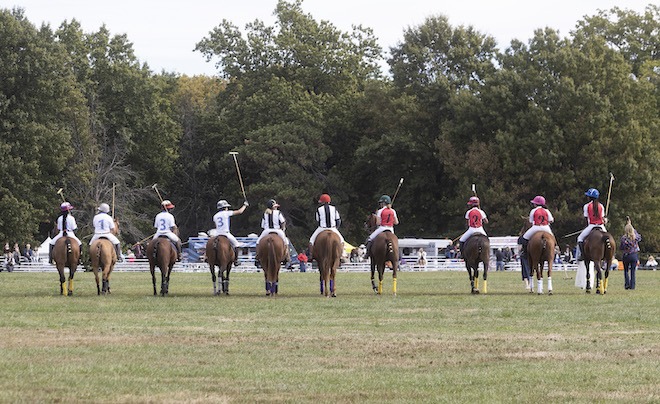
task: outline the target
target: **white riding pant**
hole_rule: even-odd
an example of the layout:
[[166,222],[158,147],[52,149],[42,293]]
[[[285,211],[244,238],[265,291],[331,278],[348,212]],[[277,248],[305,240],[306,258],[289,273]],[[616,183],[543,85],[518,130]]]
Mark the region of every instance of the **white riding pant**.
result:
[[394,235],[394,228],[391,226],[380,226],[369,236],[368,241],[372,241],[374,239],[381,233],[388,230],[392,232]]
[[345,241],[343,237],[337,228],[333,227],[330,228],[318,227],[315,231],[310,238],[310,243],[313,245],[317,237],[322,231],[327,230],[333,231],[334,233],[338,235],[342,244],[343,245]]
[[215,233],[214,236],[222,236],[226,237],[229,241],[233,248],[237,248],[242,246],[240,242],[231,234],[231,233],[228,232],[224,233]]
[[270,233],[274,233],[281,237],[283,240],[286,246],[290,245],[288,239],[285,234],[281,229],[264,229],[258,238],[256,242],[256,244],[260,244],[259,243],[263,237],[264,237]]
[[154,235],[152,239],[154,240],[161,236],[164,236],[168,237],[171,241],[176,242],[174,243],[180,242],[180,238],[174,233],[170,231],[169,232],[157,233]]
[[90,245],[95,241],[101,238],[106,238],[110,241],[111,241],[113,245],[119,245],[120,243],[119,239],[114,235],[111,233],[98,233],[94,234],[89,243],[89,245]]
[[534,225],[528,229],[523,236],[524,239],[529,241],[534,234],[540,231],[544,231],[553,234],[549,225]]
[[[50,242],[51,245],[55,245],[56,241],[63,237],[63,233],[61,230]],[[82,243],[75,235],[72,231],[67,231],[67,235],[71,238],[75,239],[78,243],[78,245],[82,245]]]
[[459,240],[461,243],[466,241],[471,235],[477,233],[482,234],[487,237],[487,235],[483,227],[479,227],[475,228],[473,227],[469,227],[467,231],[461,236]]
[[597,227],[601,229],[604,233],[605,232],[607,231],[604,225],[593,224],[589,224],[580,234],[577,239],[578,242],[583,242],[585,238],[589,235],[592,230],[593,229]]

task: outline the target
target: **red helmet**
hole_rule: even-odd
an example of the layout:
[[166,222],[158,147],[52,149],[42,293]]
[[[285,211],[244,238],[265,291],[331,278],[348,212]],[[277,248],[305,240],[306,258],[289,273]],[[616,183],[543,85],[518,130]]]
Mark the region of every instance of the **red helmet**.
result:
[[331,201],[331,199],[329,195],[327,194],[322,194],[319,199],[318,202],[321,203],[330,203]]
[[474,196],[470,198],[469,198],[468,202],[468,206],[478,206],[480,203],[480,201],[478,197]]
[[536,205],[540,205],[539,206],[547,204],[546,203],[546,201],[544,197],[540,195],[538,195],[532,200],[530,202]]

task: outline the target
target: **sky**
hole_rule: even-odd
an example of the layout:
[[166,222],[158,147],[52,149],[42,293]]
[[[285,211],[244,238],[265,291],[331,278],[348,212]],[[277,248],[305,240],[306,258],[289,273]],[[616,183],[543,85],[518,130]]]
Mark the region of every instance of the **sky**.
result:
[[[225,18],[245,32],[245,24],[258,19],[272,26],[275,20],[273,14],[278,0],[158,0],[0,0],[0,9],[22,8],[29,21],[38,27],[45,23],[56,29],[64,21],[75,19],[81,23],[84,32],[96,32],[104,23],[112,34],[126,34],[139,60],[147,63],[156,74],[163,71],[189,75],[218,75],[213,61],[207,62],[202,54],[194,51],[195,45]],[[614,6],[642,13],[651,0],[465,0],[461,1],[430,0],[304,0],[302,7],[304,12],[312,15],[316,21],[327,20],[342,31],[350,31],[352,25],[361,25],[372,28],[382,48],[386,50],[402,41],[403,33],[407,28],[420,26],[428,16],[445,15],[453,27],[473,25],[479,32],[494,36],[500,49],[505,49],[513,38],[526,42],[533,36],[534,29],[549,27],[559,30],[561,36],[568,36],[582,17],[596,14],[597,10],[608,10]]]

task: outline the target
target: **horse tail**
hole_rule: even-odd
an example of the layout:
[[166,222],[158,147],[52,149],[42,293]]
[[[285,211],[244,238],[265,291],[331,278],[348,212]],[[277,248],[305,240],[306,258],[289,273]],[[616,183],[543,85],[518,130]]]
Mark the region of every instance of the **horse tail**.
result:
[[547,240],[545,234],[543,234],[541,235],[542,245],[542,249],[544,252],[547,248]]
[[610,235],[606,233],[602,235],[602,242],[604,243],[606,251],[607,250],[611,250],[612,248],[612,246],[610,240]]
[[268,258],[269,264],[267,265],[273,265],[277,262],[277,258],[275,252],[275,247],[273,242],[270,238],[267,240],[268,244],[268,254],[269,260]]

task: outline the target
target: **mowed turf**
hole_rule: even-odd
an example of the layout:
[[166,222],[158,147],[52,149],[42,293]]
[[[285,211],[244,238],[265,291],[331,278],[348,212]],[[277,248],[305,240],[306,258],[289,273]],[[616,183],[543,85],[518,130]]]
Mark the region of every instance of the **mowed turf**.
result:
[[637,291],[624,290],[622,272],[611,274],[608,295],[587,294],[573,286],[575,273],[554,272],[554,296],[526,294],[519,273],[490,273],[487,295],[471,295],[466,272],[399,273],[397,298],[391,295],[391,272],[387,273],[382,297],[372,294],[368,273],[338,273],[336,299],[319,296],[318,273],[281,273],[278,298],[266,298],[262,274],[232,274],[231,296],[213,296],[209,273],[172,273],[169,298],[153,297],[149,273],[114,273],[111,296],[97,296],[93,273],[76,273],[75,296],[62,298],[55,273],[0,273],[0,402],[460,402],[659,402],[660,394],[660,272],[638,271]]

